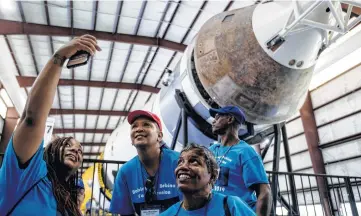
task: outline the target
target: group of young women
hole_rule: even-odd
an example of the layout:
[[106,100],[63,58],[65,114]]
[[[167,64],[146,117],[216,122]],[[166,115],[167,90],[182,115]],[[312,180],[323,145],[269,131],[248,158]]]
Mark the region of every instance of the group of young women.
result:
[[[38,76],[29,94],[25,108],[17,127],[7,147],[0,173],[0,215],[41,215],[78,216],[82,215],[77,203],[77,182],[76,173],[82,164],[83,158],[82,145],[72,137],[56,138],[44,148],[43,138],[46,120],[52,105],[63,65],[66,60],[78,51],[83,50],[93,55],[102,49],[97,45],[96,38],[90,35],[83,35],[72,40],[56,51]],[[166,148],[162,143],[162,127],[161,122],[155,114],[144,111],[134,111],[128,117],[128,121],[131,125],[131,135],[132,143],[139,154],[122,167],[116,178],[110,210],[121,215],[220,215],[255,215],[255,210],[237,196],[221,194],[212,190],[218,179],[220,171],[219,164],[211,151],[204,147],[194,144],[189,144],[179,153]]]

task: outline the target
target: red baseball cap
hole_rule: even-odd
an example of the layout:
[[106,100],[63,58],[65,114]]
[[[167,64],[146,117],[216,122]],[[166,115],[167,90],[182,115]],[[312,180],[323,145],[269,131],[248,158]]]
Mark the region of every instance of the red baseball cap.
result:
[[136,110],[129,113],[127,119],[129,124],[132,124],[137,118],[142,116],[150,118],[152,120],[157,123],[157,124],[161,132],[162,130],[162,126],[160,118],[155,114],[151,112],[143,110]]

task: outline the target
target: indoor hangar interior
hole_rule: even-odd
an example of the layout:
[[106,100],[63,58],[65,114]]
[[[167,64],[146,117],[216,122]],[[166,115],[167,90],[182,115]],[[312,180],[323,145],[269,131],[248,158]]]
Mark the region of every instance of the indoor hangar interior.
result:
[[77,175],[83,179],[85,187],[85,200],[81,211],[87,211],[86,204],[89,200],[96,215],[106,215],[109,209],[115,177],[122,165],[137,154],[136,150],[131,144],[127,116],[131,111],[143,109],[158,114],[164,127],[164,142],[169,148],[179,151],[192,141],[208,147],[217,141],[218,137],[211,132],[213,117],[207,112],[209,108],[217,108],[228,105],[236,105],[245,111],[246,121],[239,131],[239,137],[254,148],[263,161],[272,192],[272,215],[361,215],[361,98],[361,2],[344,0],[293,1],[275,0],[268,1],[236,0],[150,0],[104,1],[100,0],[78,1],[67,0],[61,1],[44,0],[32,1],[0,0],[0,166],[6,148],[25,106],[35,80],[55,51],[74,38],[86,34],[95,36],[102,51],[89,58],[86,64],[71,68],[64,65],[46,125],[44,140],[48,142],[56,137],[72,136],[82,144],[84,159]]

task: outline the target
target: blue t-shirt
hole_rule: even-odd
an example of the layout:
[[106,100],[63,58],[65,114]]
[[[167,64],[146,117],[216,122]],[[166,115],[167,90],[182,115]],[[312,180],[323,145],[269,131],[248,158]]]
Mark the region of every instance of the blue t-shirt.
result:
[[218,164],[220,164],[220,171],[219,176],[214,188],[215,191],[225,194],[239,197],[249,205],[255,211],[257,199],[255,192],[250,187],[255,184],[269,184],[267,177],[262,161],[260,157],[255,150],[244,141],[240,141],[239,143],[233,146],[222,146],[219,144],[215,144],[210,147],[210,149],[216,157]]
[[155,176],[155,181],[156,201],[153,201],[151,205],[145,205],[145,192],[146,194],[145,181],[149,176],[140,161],[138,155],[123,165],[117,175],[115,181],[110,208],[110,212],[124,215],[134,214],[134,209],[140,216],[141,209],[150,208],[154,208],[160,210],[160,212],[165,210],[181,199],[181,195],[177,187],[174,171],[177,166],[177,164],[179,157],[179,153],[166,148],[162,148],[161,162],[157,173]]
[[[179,202],[170,207],[167,211],[163,212],[160,216],[206,216],[215,216],[213,215],[221,216],[225,215],[223,200],[225,197],[225,195],[215,192],[213,192],[212,200],[207,204],[203,207],[199,209],[190,211],[186,210],[181,207],[181,202]],[[256,214],[238,197],[234,196],[228,196],[227,201],[228,207],[232,216],[252,216]]]
[[57,215],[57,204],[52,191],[52,184],[46,176],[47,174],[47,168],[43,156],[44,151],[42,142],[35,154],[31,159],[29,165],[24,169],[20,169],[16,154],[13,147],[13,139],[11,138],[7,147],[2,166],[0,170],[0,215],[6,215],[15,204],[29,188],[33,186],[38,180],[42,179],[24,198],[17,206],[11,215],[16,216],[51,215]]

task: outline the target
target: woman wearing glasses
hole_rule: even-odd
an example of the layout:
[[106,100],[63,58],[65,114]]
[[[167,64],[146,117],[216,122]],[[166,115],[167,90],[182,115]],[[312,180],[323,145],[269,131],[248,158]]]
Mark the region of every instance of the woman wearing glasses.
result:
[[212,153],[207,148],[194,144],[190,144],[182,150],[175,173],[178,188],[183,193],[183,200],[173,205],[166,211],[161,214],[161,216],[203,216],[207,215],[228,216],[251,216],[256,214],[239,198],[234,196],[228,196],[212,191],[215,181],[217,180],[219,167]]

